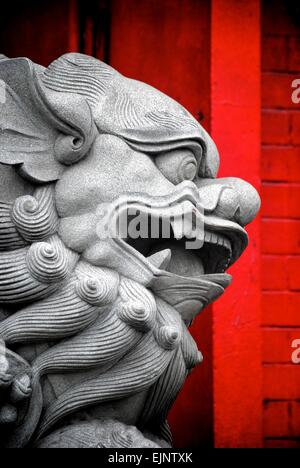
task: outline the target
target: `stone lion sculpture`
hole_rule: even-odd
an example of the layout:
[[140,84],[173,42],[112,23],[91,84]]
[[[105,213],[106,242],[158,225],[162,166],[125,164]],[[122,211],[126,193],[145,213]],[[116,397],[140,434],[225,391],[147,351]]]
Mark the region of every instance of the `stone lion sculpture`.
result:
[[[261,201],[252,185],[235,178],[216,179],[220,157],[213,142],[201,126],[181,105],[148,85],[125,77],[109,66],[94,58],[74,53],[62,56],[45,69],[25,58],[10,59],[0,55],[1,98],[0,103],[0,305],[0,438],[2,447],[166,447],[171,445],[171,436],[167,421],[167,414],[190,371],[203,358],[188,330],[190,323],[203,308],[220,296],[232,280],[225,270],[238,259],[247,245],[245,226],[255,217]],[[99,235],[103,226],[110,231],[110,218],[105,217],[106,207],[112,205],[127,215],[133,207],[146,217],[160,221],[166,220],[171,230],[167,238],[161,235],[143,237]],[[186,249],[186,240],[202,239],[198,248]],[[192,216],[183,219],[180,210]]]

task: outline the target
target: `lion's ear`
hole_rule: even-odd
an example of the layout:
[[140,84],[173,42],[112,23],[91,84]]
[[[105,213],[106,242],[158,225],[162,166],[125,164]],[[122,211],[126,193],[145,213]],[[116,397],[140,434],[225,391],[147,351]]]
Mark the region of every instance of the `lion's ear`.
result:
[[0,60],[0,82],[2,93],[0,103],[0,162],[6,164],[17,166],[23,176],[35,182],[43,183],[58,180],[63,173],[65,165],[73,164],[86,155],[95,137],[96,131],[89,105],[83,97],[77,95],[52,91],[44,87],[39,76],[43,71],[42,67],[36,66],[27,59],[6,59]]

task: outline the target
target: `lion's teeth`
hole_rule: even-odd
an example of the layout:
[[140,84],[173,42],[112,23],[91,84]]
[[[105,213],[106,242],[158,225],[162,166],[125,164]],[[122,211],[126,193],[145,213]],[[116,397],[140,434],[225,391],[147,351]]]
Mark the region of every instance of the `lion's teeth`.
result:
[[160,269],[166,269],[171,259],[171,251],[170,249],[167,249],[160,251],[146,258],[154,265],[154,266]]
[[219,236],[217,234],[213,233],[212,232],[211,241],[211,242],[215,244],[219,244]]
[[179,217],[172,220],[171,223],[175,239],[179,240],[184,238],[190,239],[195,238],[195,230],[193,227],[192,223]]
[[229,240],[225,237],[223,235],[206,231],[205,234],[204,238],[205,242],[221,246],[223,246],[229,250],[231,250],[231,244]]
[[179,240],[183,238],[184,234],[183,233],[183,222],[181,218],[174,218],[171,222],[172,228],[175,239]]
[[224,246],[230,250],[231,250],[231,244],[229,240],[225,238],[224,239]]
[[211,240],[211,233],[207,231],[205,232],[204,241],[206,242],[210,242]]
[[218,242],[217,240],[218,245],[223,246],[224,246],[224,238],[220,236],[218,236]]

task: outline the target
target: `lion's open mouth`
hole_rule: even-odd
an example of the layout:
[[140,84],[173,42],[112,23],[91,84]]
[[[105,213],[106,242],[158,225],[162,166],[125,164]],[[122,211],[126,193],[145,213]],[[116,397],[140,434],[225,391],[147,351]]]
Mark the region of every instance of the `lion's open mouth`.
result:
[[[204,210],[200,211],[198,206],[189,199],[181,199],[177,204],[175,209],[167,203],[155,203],[128,202],[126,206],[127,211],[126,218],[128,222],[126,234],[123,239],[127,246],[132,248],[133,254],[139,253],[155,267],[188,277],[192,276],[218,274],[222,273],[238,259],[247,245],[248,239],[246,231],[237,224],[231,221],[204,214]],[[141,217],[139,222],[134,225],[139,228],[133,233],[128,227],[135,216],[128,215],[129,210],[135,211],[136,215]],[[141,230],[141,222],[146,223],[146,230]]]
[[[154,277],[150,286],[157,295],[163,298],[176,307],[189,320],[206,305],[221,295],[230,283],[232,277],[225,273],[226,269],[238,259],[247,245],[248,239],[246,231],[236,223],[207,214],[201,207],[196,193],[188,188],[184,193],[172,195],[169,200],[146,196],[127,198],[123,211],[126,212],[127,220],[131,221],[135,218],[129,215],[129,208],[137,213],[148,226],[147,235],[141,236],[138,232],[126,231],[126,236],[114,240],[129,257],[133,258],[136,263],[153,272]],[[166,237],[163,225],[169,227],[169,235]],[[153,236],[151,228],[155,220],[156,229]],[[184,213],[190,216],[180,218],[180,213]]]
[[189,277],[190,276],[194,277],[205,274],[224,273],[231,261],[232,257],[232,252],[231,241],[224,235],[207,230],[203,234],[203,245],[198,249],[189,249],[188,245],[192,240],[185,237],[178,239],[174,236],[174,233],[171,229],[171,235],[169,239],[162,238],[156,239],[137,239],[127,238],[126,242],[137,251],[141,254],[156,267],[170,272],[176,274]]

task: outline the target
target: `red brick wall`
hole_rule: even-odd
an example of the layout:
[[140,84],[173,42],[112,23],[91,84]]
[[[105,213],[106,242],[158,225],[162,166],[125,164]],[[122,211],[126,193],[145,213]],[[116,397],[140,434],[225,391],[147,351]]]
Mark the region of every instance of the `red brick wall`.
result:
[[262,5],[262,159],[261,174],[263,183],[262,189],[262,289],[263,365],[263,422],[264,442],[266,447],[300,447],[300,365],[292,364],[291,357],[293,349],[290,345],[294,339],[300,339],[300,104],[294,104],[291,99],[292,90],[291,83],[296,78],[300,78],[300,13],[291,2],[263,0]]

